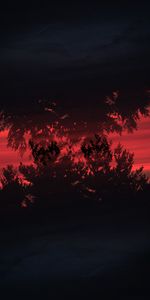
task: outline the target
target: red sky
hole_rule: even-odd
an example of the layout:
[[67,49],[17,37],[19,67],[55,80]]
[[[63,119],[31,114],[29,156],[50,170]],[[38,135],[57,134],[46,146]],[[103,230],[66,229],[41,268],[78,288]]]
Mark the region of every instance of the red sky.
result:
[[120,136],[117,134],[111,134],[112,139],[115,145],[119,142],[124,145],[124,147],[135,154],[134,161],[135,159],[134,168],[139,168],[142,164],[144,167],[145,172],[150,175],[150,118],[146,118],[142,117],[138,123],[138,130],[133,133],[124,133]]
[[17,151],[13,151],[12,149],[7,147],[7,130],[0,132],[0,169],[4,167],[8,164],[12,164],[16,166],[22,161],[24,163],[28,163],[29,161],[29,155],[24,155],[22,159]]
[[[114,145],[118,144],[118,142],[122,142],[120,143],[127,149],[135,154],[135,161],[134,168],[139,168],[142,164],[144,167],[145,172],[150,176],[150,122],[150,118],[146,118],[142,117],[138,123],[138,130],[133,133],[127,134],[129,133],[124,133],[120,136],[117,134],[111,134],[110,137],[112,140]],[[21,160],[24,163],[30,163],[29,157],[29,153],[25,154],[22,159],[17,151],[13,151],[9,148],[7,148],[7,131],[4,131],[0,133],[0,168],[4,167],[8,164],[14,164],[16,167]]]

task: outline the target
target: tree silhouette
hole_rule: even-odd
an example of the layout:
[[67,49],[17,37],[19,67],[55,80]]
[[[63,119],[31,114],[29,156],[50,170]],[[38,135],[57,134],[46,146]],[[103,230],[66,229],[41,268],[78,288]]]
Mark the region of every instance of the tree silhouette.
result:
[[90,159],[90,166],[93,171],[89,176],[85,177],[84,188],[84,193],[86,197],[94,199],[99,201],[103,200],[107,200],[112,201],[119,199],[119,200],[124,199],[127,201],[137,194],[141,191],[145,190],[148,183],[148,179],[144,173],[142,167],[134,171],[133,170],[134,158],[134,154],[130,152],[123,148],[120,143],[112,152],[111,148],[111,144],[108,142],[106,136],[105,138],[96,136],[96,142],[90,141],[90,144],[85,145],[81,148],[88,160]]
[[[84,160],[81,159],[79,163],[75,163],[72,158],[73,154],[72,146],[68,143],[68,151],[63,157],[61,154],[61,145],[50,134],[47,139],[47,129],[46,131],[46,140],[44,135],[41,140],[41,133],[36,132],[36,139],[29,139],[29,145],[34,163],[34,165],[28,166],[20,165],[18,171],[10,165],[3,169],[1,178],[3,205],[12,205],[18,207],[23,203],[26,206],[33,204],[41,206],[54,201],[63,202],[70,199],[81,199],[81,195],[99,201],[108,199],[114,201],[112,198],[116,199],[131,198],[136,195],[141,191],[145,190],[148,183],[148,179],[143,172],[143,168],[133,171],[134,154],[124,149],[120,144],[112,151],[112,144],[102,130],[101,134],[95,134],[92,139],[86,138],[82,144],[80,151]],[[28,182],[27,186],[23,182]],[[21,130],[18,134],[20,135]]]
[[[148,183],[148,179],[143,172],[143,167],[133,171],[134,155],[125,149],[120,144],[112,151],[111,143],[105,135],[101,135],[95,134],[94,138],[86,141],[81,146],[81,152],[84,158],[84,163],[79,164],[75,167],[71,154],[63,157],[60,156],[61,150],[55,140],[45,146],[30,141],[31,152],[34,160],[34,165],[26,166],[21,163],[18,170],[10,166],[3,169],[1,178],[3,206],[13,207],[28,206],[33,206],[47,209],[51,204],[56,205],[61,205],[65,203],[69,203],[86,198],[96,201],[108,201],[112,203],[118,199],[121,203],[123,199],[127,202],[130,199],[146,188]],[[28,183],[25,186],[24,182]]]
[[114,183],[114,184],[117,188],[117,194],[122,194],[125,198],[128,194],[128,196],[132,196],[145,189],[146,185],[148,184],[148,180],[147,176],[143,173],[143,167],[141,167],[133,172],[132,168],[133,170],[134,160],[134,154],[129,152],[125,149],[119,144],[114,151],[114,157],[116,165],[112,170],[112,175]]
[[[74,201],[78,202],[80,197],[80,189],[77,189],[77,185],[79,188],[79,175],[73,172],[71,168],[71,161],[67,161],[63,159],[60,164],[56,164],[53,162],[47,164],[49,165],[42,164],[40,159],[40,164],[38,163],[34,167],[33,165],[27,166],[20,164],[19,171],[25,180],[29,183],[26,189],[26,195],[32,195],[34,199],[33,207],[43,208],[55,206],[59,207],[63,205],[70,204]],[[25,197],[25,202],[28,207],[28,197]]]
[[149,116],[150,94],[149,90],[142,93],[144,94],[134,96],[136,99],[136,101],[133,101],[131,106],[129,107],[126,102],[129,96],[130,95],[123,95],[117,91],[111,93],[111,95],[106,97],[105,101],[105,105],[106,105],[104,109],[105,113],[104,114],[105,116],[101,123],[101,126],[107,133],[112,132],[116,132],[120,134],[125,130],[129,132],[133,133],[134,130],[137,130],[137,122],[140,120],[141,116],[147,117]]
[[1,193],[1,202],[0,200],[1,206],[2,208],[11,209],[19,209],[21,206],[22,201],[24,197],[24,188],[21,183],[17,173],[17,169],[16,169],[11,165],[9,165],[5,168],[3,168],[1,177],[0,178],[0,182],[2,186]]
[[92,173],[95,173],[102,169],[104,173],[110,169],[110,163],[112,159],[112,153],[111,146],[111,142],[109,142],[105,135],[101,135],[95,134],[94,139],[91,139],[89,142],[85,143],[81,146],[81,150],[83,153],[87,161],[87,163],[91,168]]
[[133,166],[134,160],[134,154],[129,152],[125,149],[123,149],[123,146],[119,143],[117,147],[115,148],[114,152],[114,156],[116,164],[115,171],[117,176],[119,177],[123,175],[124,176],[129,176],[131,172]]
[[60,150],[58,146],[56,141],[51,141],[49,145],[47,147],[43,147],[39,142],[39,144],[35,144],[31,139],[29,142],[29,146],[30,145],[32,151],[32,155],[35,163],[38,164],[42,164],[46,166],[47,164],[53,160],[56,160],[57,156],[60,154]]
[[[73,122],[68,125],[64,131],[64,126],[65,118],[61,117],[61,113],[56,110],[56,104],[53,102],[42,100],[32,104],[34,109],[31,109],[31,102],[30,106],[24,107],[24,110],[18,111],[10,110],[10,107],[2,107],[0,110],[0,132],[6,129],[8,130],[8,134],[7,138],[8,142],[8,146],[15,150],[19,150],[23,154],[27,149],[28,141],[27,143],[26,135],[28,134],[32,140],[46,139],[45,141],[51,138],[51,132],[50,127],[59,134],[65,134],[66,129],[70,130],[74,130]],[[132,101],[132,107],[130,104],[130,108],[126,105],[127,99],[130,99],[130,95],[125,95],[117,91],[113,91],[110,95],[106,97],[105,101],[101,101],[101,107],[98,120],[95,120],[95,127],[94,132],[100,127],[101,132],[115,132],[120,133],[125,130],[132,132],[137,129],[137,123],[141,116],[148,116],[149,114],[150,95],[149,91],[144,92],[140,95],[136,95],[135,100],[136,101]],[[66,112],[63,112],[64,116],[67,115]],[[32,110],[32,114],[30,113]]]

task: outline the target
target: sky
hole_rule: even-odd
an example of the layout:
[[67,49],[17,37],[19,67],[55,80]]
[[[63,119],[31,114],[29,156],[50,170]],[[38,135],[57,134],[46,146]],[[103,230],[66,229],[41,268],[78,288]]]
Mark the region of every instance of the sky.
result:
[[128,95],[127,104],[131,101],[130,97],[141,93],[144,89],[149,88],[149,79],[150,57],[149,59],[150,45],[149,5],[143,2],[138,4],[125,2],[121,4],[95,4],[91,1],[78,5],[74,2],[68,6],[61,2],[56,2],[47,6],[41,5],[32,6],[13,4],[3,7],[1,11],[1,37],[0,60],[1,67],[0,74],[0,79],[2,83],[1,95],[2,103],[12,109],[22,106],[31,105],[32,102],[38,98],[50,98],[57,99],[62,106],[78,113],[86,107],[87,115],[90,114],[91,106],[95,108],[100,103],[103,96],[113,90],[117,89],[121,90]]
[[[148,1],[136,2],[123,1],[119,3],[108,3],[101,1],[97,4],[92,1],[78,4],[74,1],[69,4],[61,1],[50,1],[48,5],[42,3],[28,6],[25,2],[13,2],[9,4],[1,4],[0,15],[0,32],[1,36],[0,55],[0,80],[1,84],[0,95],[0,109],[12,116],[10,120],[22,119],[25,114],[31,120],[37,112],[37,101],[48,99],[56,101],[63,112],[69,114],[71,120],[88,122],[92,124],[102,118],[105,111],[103,99],[113,91],[119,90],[121,96],[119,100],[119,110],[126,115],[134,113],[139,109],[144,109],[150,101],[145,96],[145,91],[150,89],[150,81],[149,77],[150,67],[150,28],[149,13],[150,5]],[[135,134],[125,136],[123,141],[127,147],[136,152],[137,157],[137,163],[145,163],[145,167],[149,169],[149,120],[145,123],[142,118],[141,127]],[[1,144],[1,161],[3,161],[5,151],[5,156],[10,157]],[[20,121],[20,126],[24,125]]]

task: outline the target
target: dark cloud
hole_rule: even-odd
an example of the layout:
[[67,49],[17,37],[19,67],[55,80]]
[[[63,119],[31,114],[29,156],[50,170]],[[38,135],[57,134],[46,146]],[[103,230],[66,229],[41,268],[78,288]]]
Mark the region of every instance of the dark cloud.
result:
[[[86,108],[90,113],[91,107],[91,102],[95,108],[104,96],[112,90],[119,89],[129,95],[140,95],[141,91],[149,87],[150,54],[150,31],[148,9],[148,4],[145,3],[137,4],[125,2],[121,4],[95,4],[91,2],[87,4],[78,4],[74,3],[69,5],[56,1],[55,4],[30,6],[25,5],[20,6],[14,3],[1,9],[1,38],[0,61],[1,66],[0,73],[0,81],[2,87],[0,93],[2,105],[12,107],[18,109],[19,106],[25,107],[40,98],[53,98],[58,100],[62,105],[78,112]],[[130,96],[126,103],[130,102]]]

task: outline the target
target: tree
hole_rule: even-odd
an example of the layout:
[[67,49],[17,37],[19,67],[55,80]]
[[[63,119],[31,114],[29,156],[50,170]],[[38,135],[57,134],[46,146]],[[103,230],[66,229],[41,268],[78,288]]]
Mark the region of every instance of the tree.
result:
[[1,177],[0,178],[0,182],[2,186],[1,195],[1,205],[3,208],[12,209],[16,209],[21,207],[21,204],[24,197],[24,188],[21,183],[21,182],[17,173],[17,169],[16,169],[11,165],[9,165],[5,168],[3,168]]
[[90,142],[84,143],[81,147],[81,149],[87,161],[87,166],[88,164],[91,168],[92,173],[100,172],[98,171],[102,170],[105,172],[109,171],[110,167],[110,163],[112,159],[111,143],[110,143],[105,135],[101,135],[95,134],[94,138],[89,141]]
[[78,174],[72,172],[72,163],[69,156],[60,157],[61,151],[56,141],[52,140],[49,144],[43,145],[35,143],[30,140],[29,143],[31,150],[32,156],[34,161],[34,165],[26,166],[20,164],[19,171],[25,180],[29,182],[27,189],[27,193],[33,195],[35,200],[35,205],[41,207],[60,204],[71,203],[75,196],[76,192],[76,184],[73,182],[77,182]]
[[96,136],[96,142],[90,141],[90,143],[81,148],[84,153],[85,153],[85,157],[90,161],[90,168],[94,172],[85,177],[84,186],[84,192],[86,197],[97,200],[106,200],[113,201],[118,199],[121,202],[124,198],[126,202],[127,200],[132,198],[140,192],[138,191],[143,191],[146,187],[148,183],[148,179],[144,173],[142,167],[134,171],[133,172],[134,158],[134,154],[130,152],[123,148],[120,143],[112,152],[111,146],[106,137],[100,137]]
[[33,158],[35,163],[38,164],[45,165],[45,166],[49,164],[51,161],[55,161],[59,154],[60,154],[60,150],[58,146],[56,141],[51,141],[48,146],[45,147],[40,144],[41,143],[36,144],[31,140],[30,139],[29,143],[32,153]]
[[118,199],[120,202],[124,199],[126,202],[134,196],[143,191],[147,187],[148,179],[145,175],[142,167],[133,172],[134,154],[125,149],[120,144],[112,151],[111,143],[105,135],[100,135],[96,134],[93,139],[87,140],[81,145],[81,151],[84,162],[78,163],[76,167],[72,159],[72,154],[61,157],[61,150],[57,143],[53,140],[48,144],[44,146],[30,141],[31,152],[34,160],[34,164],[29,166],[22,165],[21,163],[18,170],[11,166],[3,169],[1,180],[4,206],[11,205],[18,207],[22,204],[25,206],[34,206],[46,208],[52,205],[62,205],[76,201],[85,197],[95,201],[107,200],[111,203]]

